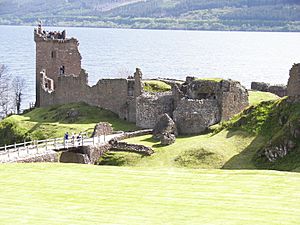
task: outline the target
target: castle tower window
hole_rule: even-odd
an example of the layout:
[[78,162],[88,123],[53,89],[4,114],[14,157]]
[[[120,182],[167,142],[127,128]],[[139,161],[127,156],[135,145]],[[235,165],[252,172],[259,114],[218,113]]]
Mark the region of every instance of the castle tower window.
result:
[[56,51],[52,51],[51,53],[51,57],[52,59],[56,59]]
[[130,96],[134,96],[134,83],[135,85],[134,80],[128,80],[128,84],[127,95]]
[[62,66],[61,65],[59,73],[60,75],[64,75],[65,73],[65,68],[66,67]]

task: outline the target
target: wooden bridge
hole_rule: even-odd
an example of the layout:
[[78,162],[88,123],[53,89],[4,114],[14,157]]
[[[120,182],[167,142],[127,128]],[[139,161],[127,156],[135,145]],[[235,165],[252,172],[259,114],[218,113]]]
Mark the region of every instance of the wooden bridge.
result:
[[58,151],[63,149],[67,149],[72,147],[85,146],[95,146],[107,143],[111,139],[119,137],[124,134],[120,132],[120,133],[108,135],[103,135],[95,137],[89,138],[87,133],[82,133],[81,138],[73,138],[66,140],[63,138],[57,138],[42,140],[25,141],[22,143],[16,143],[12,145],[6,145],[0,148],[0,163],[14,162],[15,161],[28,158],[28,157],[32,157],[36,155],[46,154],[51,151]]

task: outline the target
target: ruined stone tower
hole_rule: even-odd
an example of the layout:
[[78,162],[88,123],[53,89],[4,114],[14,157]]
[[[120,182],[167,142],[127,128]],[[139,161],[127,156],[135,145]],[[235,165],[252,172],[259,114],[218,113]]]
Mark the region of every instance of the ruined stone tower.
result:
[[287,95],[297,100],[299,100],[300,98],[300,64],[294,64],[292,68],[290,70],[290,75],[287,86]]
[[39,24],[38,28],[34,30],[34,38],[36,45],[36,105],[38,108],[41,104],[40,93],[40,86],[42,82],[42,75],[46,76],[48,80],[47,79],[46,87],[50,90],[48,91],[54,90],[57,84],[59,77],[68,74],[79,76],[81,71],[81,56],[78,50],[79,41],[74,38],[66,38],[66,32],[47,32],[41,28],[41,24]]
[[81,56],[78,49],[78,39],[66,37],[66,32],[46,31],[39,24],[38,28],[34,30],[34,39],[36,43],[36,106],[40,107],[58,104],[63,104],[80,102],[84,102],[90,105],[96,106],[115,112],[119,117],[135,123],[136,117],[136,99],[142,92],[142,73],[140,69],[136,69],[134,77],[131,76],[126,79],[101,79],[93,86],[88,86],[88,74],[81,67]]

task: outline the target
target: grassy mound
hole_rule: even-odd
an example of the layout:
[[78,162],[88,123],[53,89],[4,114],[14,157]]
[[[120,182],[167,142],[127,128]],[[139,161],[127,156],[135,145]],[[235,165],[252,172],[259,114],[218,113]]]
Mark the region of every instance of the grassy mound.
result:
[[300,219],[300,205],[298,193],[300,186],[300,174],[270,171],[189,170],[170,169],[101,167],[89,165],[61,164],[2,164],[0,168],[2,172],[0,198],[0,218],[1,224],[119,224],[243,224],[297,224]]
[[114,130],[135,130],[136,128],[134,124],[119,119],[117,115],[109,111],[88,105],[84,103],[74,103],[70,104],[60,105],[34,109],[33,111],[20,115],[14,115],[7,118],[0,122],[0,145],[9,144],[16,142],[21,142],[25,139],[42,139],[59,137],[63,137],[63,134],[67,131],[77,133],[83,131],[91,133],[96,123],[102,121],[112,123]]
[[144,81],[144,91],[149,92],[164,92],[169,91],[171,90],[171,86],[162,81],[154,80],[148,80]]
[[[153,148],[155,152],[153,155],[144,157],[134,153],[121,152],[112,152],[106,155],[101,159],[100,164],[103,165],[129,166],[148,167],[176,167],[199,168],[223,168],[226,163],[233,157],[238,154],[250,144],[254,137],[245,132],[239,131],[231,132],[227,131],[223,131],[215,135],[208,134],[188,137],[186,136],[177,138],[175,143],[169,146],[161,146],[160,143],[152,139],[150,135],[143,136],[125,140],[130,143],[142,144]],[[255,167],[251,161],[244,160],[240,163],[243,168],[253,169]]]

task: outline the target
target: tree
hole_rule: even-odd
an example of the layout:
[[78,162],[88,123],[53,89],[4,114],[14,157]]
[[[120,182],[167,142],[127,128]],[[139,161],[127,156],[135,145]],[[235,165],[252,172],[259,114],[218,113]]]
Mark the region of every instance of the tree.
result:
[[5,65],[1,64],[0,65],[0,118],[2,118],[6,116],[10,113],[12,109],[11,100],[11,95],[10,82],[11,80],[9,75],[7,72],[7,68]]
[[19,114],[20,114],[21,108],[22,96],[24,91],[25,83],[25,79],[21,77],[18,76],[14,78],[12,83],[13,93],[13,105],[14,105],[16,109],[16,113]]

